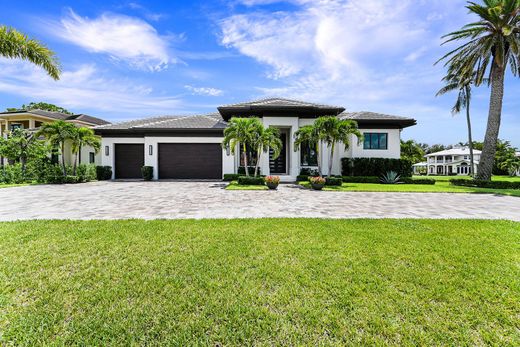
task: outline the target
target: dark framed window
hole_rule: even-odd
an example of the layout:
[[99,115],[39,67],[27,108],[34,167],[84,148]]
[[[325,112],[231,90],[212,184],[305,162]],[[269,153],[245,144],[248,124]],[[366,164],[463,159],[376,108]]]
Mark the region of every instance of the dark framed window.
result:
[[388,134],[386,133],[365,133],[364,136],[364,149],[375,150],[387,150],[388,148]]
[[318,166],[318,157],[315,146],[311,146],[308,142],[305,142],[300,145],[301,165],[302,166]]
[[[252,149],[248,144],[246,148],[248,167],[252,167],[256,165],[257,155],[256,151]],[[245,166],[243,155],[243,149],[240,145],[239,148],[240,162],[240,166]]]
[[12,132],[13,131],[17,129],[22,129],[22,124],[16,123],[12,123],[14,124],[10,124],[10,128]]
[[93,152],[89,152],[89,162],[90,164],[94,164],[95,162],[95,153]]

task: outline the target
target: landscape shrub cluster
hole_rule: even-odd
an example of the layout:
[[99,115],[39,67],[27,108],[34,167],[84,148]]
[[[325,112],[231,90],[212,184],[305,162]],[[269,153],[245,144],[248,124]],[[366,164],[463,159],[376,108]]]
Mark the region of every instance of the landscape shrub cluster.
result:
[[95,165],[89,164],[81,164],[77,166],[76,173],[74,176],[72,166],[66,166],[66,175],[64,175],[62,167],[47,160],[35,160],[27,164],[24,174],[21,163],[16,163],[8,165],[4,165],[0,170],[0,183],[5,184],[17,184],[30,183],[51,184],[78,183],[89,182],[97,179],[96,174],[96,169]]
[[449,180],[451,184],[456,186],[475,187],[479,188],[500,189],[520,189],[520,182],[500,181],[487,181],[477,180],[457,179]]
[[265,178],[263,177],[258,177],[248,176],[250,177],[244,176],[240,176],[238,179],[238,184],[241,185],[265,185]]
[[372,158],[341,158],[342,168],[342,176],[373,176],[380,177],[388,172],[393,171],[397,173],[401,177],[411,177],[413,173],[411,161],[404,159],[373,158]]

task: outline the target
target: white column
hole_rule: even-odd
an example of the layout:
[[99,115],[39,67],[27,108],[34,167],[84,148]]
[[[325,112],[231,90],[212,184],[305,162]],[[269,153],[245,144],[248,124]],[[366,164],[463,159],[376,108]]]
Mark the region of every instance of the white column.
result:
[[35,127],[35,120],[33,119],[29,119],[29,127],[30,129],[34,129]]

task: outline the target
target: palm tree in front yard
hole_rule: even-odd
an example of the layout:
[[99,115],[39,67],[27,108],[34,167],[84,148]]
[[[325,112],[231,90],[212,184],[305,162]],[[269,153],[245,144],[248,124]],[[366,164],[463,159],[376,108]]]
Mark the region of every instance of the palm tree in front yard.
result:
[[450,75],[459,77],[476,75],[474,82],[477,87],[484,82],[485,77],[489,75],[491,90],[487,128],[477,178],[490,181],[492,172],[500,127],[504,93],[504,84],[506,71],[509,65],[514,76],[520,75],[520,0],[483,0],[483,4],[478,4],[474,2],[469,2],[467,7],[472,14],[478,16],[478,21],[467,25],[457,31],[445,35],[446,43],[462,40],[466,41],[463,45],[451,51],[438,61],[444,61]]
[[61,71],[58,61],[54,52],[41,43],[36,40],[28,38],[26,35],[12,28],[5,26],[0,26],[0,56],[11,59],[19,59],[26,60],[34,64],[43,68],[47,73],[51,77],[55,80],[59,79]]
[[330,150],[328,166],[328,177],[332,176],[333,161],[336,144],[343,143],[345,147],[345,150],[349,148],[352,136],[357,137],[358,143],[362,141],[363,137],[362,133],[358,129],[357,122],[350,120],[343,119],[333,116],[325,116],[317,119],[314,124],[320,141],[324,142]]
[[257,177],[258,171],[259,166],[262,153],[266,153],[270,150],[272,150],[272,159],[276,159],[280,156],[283,145],[282,141],[280,138],[280,133],[279,129],[271,127],[264,128],[263,126],[257,128],[258,132],[254,135],[253,144],[256,149],[257,156],[254,174],[254,177]]
[[72,152],[75,156],[73,168],[73,175],[76,175],[76,172],[78,160],[78,155],[80,154],[82,147],[86,146],[90,146],[94,149],[95,153],[98,153],[101,147],[101,143],[99,137],[97,137],[92,129],[83,127],[78,127],[72,135]]
[[66,176],[67,175],[65,162],[65,144],[67,140],[72,140],[77,130],[77,128],[71,123],[66,122],[62,120],[51,123],[44,123],[41,127],[37,134],[39,136],[41,135],[45,137],[51,145],[52,147],[60,150],[62,166],[63,175]]
[[233,117],[229,122],[227,127],[224,131],[224,139],[222,143],[223,148],[229,148],[232,154],[234,155],[237,147],[240,147],[238,151],[242,151],[242,156],[245,168],[245,173],[247,177],[249,174],[247,152],[248,147],[252,145],[254,135],[258,130],[258,128],[263,126],[259,118],[254,117],[248,118],[241,118]]

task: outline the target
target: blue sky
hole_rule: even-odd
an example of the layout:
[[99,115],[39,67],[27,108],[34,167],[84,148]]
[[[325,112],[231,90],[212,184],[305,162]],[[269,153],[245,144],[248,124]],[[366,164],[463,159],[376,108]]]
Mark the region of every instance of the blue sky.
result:
[[[440,47],[441,36],[472,20],[464,6],[464,0],[315,0],[157,1],[2,1],[0,23],[10,25],[44,42],[58,54],[63,70],[61,81],[53,82],[39,69],[22,62],[0,59],[0,108],[13,107],[32,101],[44,101],[58,104],[75,112],[89,114],[114,121],[164,114],[191,114],[215,111],[218,105],[272,96],[278,96],[339,105],[350,111],[370,111],[415,117],[420,124],[403,132],[403,139],[413,138],[421,142],[450,144],[466,140],[465,120],[462,115],[452,116],[450,111],[456,95],[435,98],[435,93],[442,85],[443,67],[432,65],[450,47]],[[503,119],[500,137],[511,141],[520,148],[520,80],[508,74]],[[476,139],[482,140],[485,129],[489,91],[486,86],[475,91],[472,111]]]

